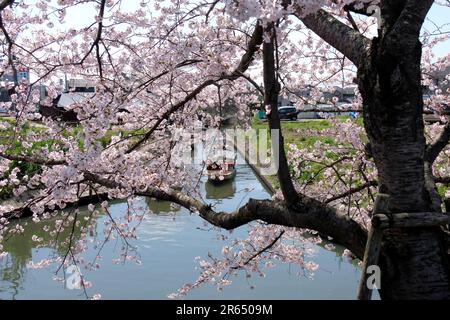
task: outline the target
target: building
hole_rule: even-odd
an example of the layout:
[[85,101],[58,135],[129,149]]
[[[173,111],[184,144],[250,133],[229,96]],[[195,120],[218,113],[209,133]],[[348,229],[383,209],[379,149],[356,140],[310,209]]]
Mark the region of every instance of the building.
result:
[[70,79],[67,83],[67,90],[65,90],[71,92],[90,93],[95,93],[95,85],[90,81],[83,79]]
[[26,81],[28,84],[30,81],[30,69],[24,66],[19,66],[17,69],[16,81],[19,82]]
[[[30,71],[28,67],[21,65],[17,65],[15,72],[9,65],[4,73],[0,77],[0,102],[10,102],[11,100],[10,96],[12,95],[11,89],[7,89],[7,85],[12,83],[15,84],[25,81],[29,83],[30,81]],[[4,63],[4,58],[0,58],[0,63]],[[2,112],[6,112],[5,108],[2,108]]]
[[[16,84],[21,82],[23,81],[30,82],[30,72],[29,68],[23,65],[19,64],[17,64],[15,59],[14,63],[15,67],[15,71],[11,66],[7,66],[6,70],[5,71],[0,77],[0,81],[3,82],[12,82]],[[0,58],[0,63],[4,63],[5,59],[4,58]]]
[[[42,103],[39,107],[39,110],[42,115],[46,117],[50,117],[58,119],[69,122],[78,122],[77,114],[72,110],[67,110],[67,106],[68,107],[73,104],[81,101],[94,95],[95,93],[95,87],[92,82],[82,79],[71,79],[64,82],[64,89],[53,102],[51,106],[43,105]],[[45,92],[43,96],[46,96]],[[41,97],[42,99],[42,92]]]

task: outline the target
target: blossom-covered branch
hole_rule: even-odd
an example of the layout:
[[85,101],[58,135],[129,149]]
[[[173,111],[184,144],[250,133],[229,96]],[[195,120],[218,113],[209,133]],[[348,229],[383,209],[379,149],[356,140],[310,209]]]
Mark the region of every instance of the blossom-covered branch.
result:
[[[232,213],[218,212],[214,211],[210,205],[206,205],[199,201],[186,195],[182,192],[174,190],[166,191],[148,186],[144,191],[137,191],[136,195],[149,197],[176,203],[192,211],[198,212],[201,217],[210,223],[218,227],[229,230],[235,229],[258,219],[270,224],[276,224],[291,227],[311,229],[330,236],[336,242],[345,246],[359,257],[363,256],[367,233],[359,224],[354,221],[345,213],[340,212],[335,209],[309,197],[303,196],[297,204],[296,208],[287,207],[285,203],[267,200],[259,200],[251,199],[248,203]],[[111,179],[102,177],[96,174],[88,173],[84,173],[85,177],[91,181],[110,188],[121,188],[120,184]]]
[[432,164],[443,150],[446,148],[450,141],[450,122],[448,122],[444,127],[441,132],[441,134],[437,137],[435,141],[434,141],[427,147],[426,154],[427,161]]
[[295,15],[310,29],[343,54],[357,66],[361,63],[365,53],[368,49],[370,45],[370,40],[362,35],[359,31],[355,30],[341,22],[323,9],[311,14],[304,16],[303,17],[301,9],[297,9]]

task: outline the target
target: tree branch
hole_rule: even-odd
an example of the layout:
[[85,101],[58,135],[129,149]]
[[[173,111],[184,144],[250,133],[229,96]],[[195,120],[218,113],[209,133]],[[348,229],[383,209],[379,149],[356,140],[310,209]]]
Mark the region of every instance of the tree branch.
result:
[[[367,233],[358,223],[351,219],[348,215],[309,197],[301,196],[295,209],[287,206],[285,202],[278,201],[250,199],[248,203],[232,213],[218,212],[214,211],[211,206],[203,203],[179,191],[164,191],[149,186],[145,191],[134,192],[135,195],[149,197],[172,202],[180,205],[192,211],[197,211],[202,218],[213,225],[228,230],[232,230],[256,220],[260,220],[270,224],[275,224],[290,227],[312,229],[333,238],[334,242],[341,244],[353,252],[357,257],[362,259],[367,238]],[[108,188],[123,188],[123,186],[115,180],[106,178],[94,173],[84,172],[84,178]]]
[[263,44],[263,66],[264,88],[264,100],[265,106],[270,106],[270,113],[267,114],[270,130],[278,130],[278,137],[271,136],[271,145],[273,153],[278,161],[278,168],[277,173],[281,188],[284,198],[289,205],[295,204],[298,200],[298,196],[292,181],[292,178],[290,174],[289,167],[284,147],[284,141],[281,128],[280,119],[278,112],[278,102],[280,87],[277,76],[277,66],[275,56],[276,31],[273,22],[266,28],[265,32],[270,34],[270,41]]
[[436,183],[447,185],[450,185],[450,177],[436,177],[435,180]]
[[231,267],[231,269],[238,269],[243,267],[247,265],[254,259],[274,246],[281,238],[285,232],[285,230],[282,230],[277,237],[276,237],[266,246],[254,254],[241,265]]
[[[84,56],[81,61],[82,64],[90,54],[95,47],[97,52],[96,54],[97,58],[98,59],[99,59],[99,47],[99,43],[101,39],[103,28],[103,21],[106,3],[106,0],[101,0],[99,13],[98,22],[98,28],[96,36],[88,51]],[[98,60],[99,66],[101,72],[101,62],[102,61]]]
[[[390,52],[394,52],[399,55],[403,54],[407,50],[413,50],[418,44],[418,40],[423,23],[430,9],[434,2],[433,0],[406,0],[399,16],[385,17],[388,22],[384,32],[386,37],[387,44],[390,48]],[[384,1],[380,3],[382,12],[387,11],[394,12],[397,10],[389,10],[397,6],[402,4],[388,1]],[[391,18],[394,22],[388,20]]]
[[15,0],[4,0],[0,2],[0,12],[4,10],[8,5],[12,5],[13,4]]
[[233,81],[241,77],[248,68],[254,59],[254,56],[263,41],[263,29],[261,25],[257,23],[247,47],[245,54],[242,57],[239,64],[231,74],[224,74],[219,77],[220,78],[207,80],[202,83],[181,101],[173,106],[163,114],[163,116],[157,120],[155,124],[144,136],[144,137],[134,144],[126,153],[130,153],[136,150],[146,141],[150,138],[153,133],[164,120],[168,118],[171,114],[175,112],[197,96],[203,89],[220,81],[225,80]]
[[359,28],[356,22],[349,11],[347,13],[347,18],[351,24],[353,28],[354,29],[360,33]]
[[67,165],[67,162],[64,160],[59,160],[39,159],[28,156],[18,155],[10,155],[2,153],[0,153],[0,157],[8,160],[15,161],[21,161],[34,164],[41,165],[51,166],[62,165]]
[[325,203],[330,203],[337,200],[344,198],[356,193],[364,190],[371,187],[375,187],[378,186],[378,182],[376,181],[369,181],[365,183],[358,187],[352,188],[347,191],[335,196],[334,196],[331,198],[326,199]]
[[365,37],[358,31],[348,26],[340,21],[324,10],[321,9],[314,13],[303,17],[300,7],[296,6],[295,14],[305,25],[307,27],[314,32],[325,41],[344,55],[358,67],[365,55],[363,53],[370,47],[371,41]]
[[249,76],[243,73],[241,73],[241,77],[245,79],[251,84],[252,84],[255,89],[263,96],[264,96],[264,92],[263,88],[262,88],[257,84],[255,80],[254,80]]
[[436,160],[439,155],[449,143],[450,141],[450,122],[448,122],[439,136],[433,143],[427,146],[425,157],[426,161],[428,161],[431,165]]
[[424,172],[425,184],[425,188],[427,191],[434,211],[438,212],[442,212],[442,200],[438,192],[436,185],[436,181],[434,177],[432,167],[432,163],[425,161],[424,164]]

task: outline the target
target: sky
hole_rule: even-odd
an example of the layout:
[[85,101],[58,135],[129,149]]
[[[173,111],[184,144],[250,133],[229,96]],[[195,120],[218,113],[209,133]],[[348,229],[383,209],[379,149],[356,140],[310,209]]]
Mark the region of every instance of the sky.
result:
[[[96,13],[96,12],[93,8],[86,5],[80,5],[71,9],[66,18],[67,21],[64,26],[68,28],[78,28],[82,25],[86,26],[91,24]],[[450,32],[450,7],[446,7],[434,4],[429,13],[423,29],[432,32],[436,31],[436,27],[434,24],[441,26],[447,24],[444,29],[445,31]],[[121,9],[127,11],[133,11],[140,8],[141,0],[127,0],[122,2]],[[450,41],[449,41],[436,47],[435,53],[437,57],[442,57],[450,52]],[[150,0],[151,4],[154,1]],[[152,10],[148,8],[147,10]]]
[[[434,4],[428,15],[427,20],[424,25],[424,30],[431,32],[435,31],[437,29],[431,21],[435,23],[440,26],[447,24],[444,30],[450,33],[450,7],[445,7]],[[434,51],[434,54],[439,57],[443,56],[450,53],[450,41],[446,41],[446,42],[442,44],[437,46]]]
[[[67,13],[65,23],[62,25],[55,23],[55,29],[68,29],[72,28],[77,29],[90,25],[91,25],[97,12],[91,4],[89,5],[81,4],[83,5],[78,5],[70,9]],[[429,13],[426,21],[423,30],[432,33],[436,32],[436,25],[441,26],[445,25],[444,30],[450,33],[450,7],[445,7],[435,4],[434,4]],[[435,47],[433,51],[437,58],[450,54],[450,40]],[[142,0],[127,0],[121,2],[121,9],[124,11],[133,11],[139,8]],[[153,9],[149,6],[143,9],[150,12]],[[155,2],[152,0],[148,0],[150,4]]]

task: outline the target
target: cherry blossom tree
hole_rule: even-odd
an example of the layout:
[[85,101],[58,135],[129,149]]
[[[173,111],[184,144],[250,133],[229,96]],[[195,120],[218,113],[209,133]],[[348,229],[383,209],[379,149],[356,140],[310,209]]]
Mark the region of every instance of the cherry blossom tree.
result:
[[[107,213],[106,199],[130,199],[140,196],[169,201],[187,208],[212,225],[229,230],[254,222],[247,240],[236,241],[233,248],[224,247],[222,259],[200,260],[202,273],[198,281],[181,289],[179,294],[238,269],[259,272],[264,257],[296,263],[310,271],[317,267],[304,259],[301,241],[289,246],[279,239],[300,239],[299,233],[317,232],[344,246],[357,258],[363,258],[371,216],[378,193],[389,196],[389,214],[425,212],[443,215],[444,197],[437,187],[450,185],[449,154],[450,126],[444,105],[450,103],[449,92],[438,88],[433,81],[433,74],[450,66],[448,56],[436,60],[432,53],[435,46],[447,40],[449,34],[438,27],[432,32],[422,32],[423,24],[433,3],[448,7],[448,3],[428,0],[375,1],[369,0],[288,0],[142,1],[133,3],[117,0],[68,0],[48,1],[2,0],[0,4],[0,25],[3,62],[0,71],[2,75],[12,74],[15,80],[1,83],[12,99],[2,105],[10,110],[13,121],[0,121],[0,130],[7,133],[0,146],[0,186],[25,199],[19,208],[0,204],[0,240],[22,231],[8,226],[10,219],[28,213],[37,222],[60,216],[61,209],[96,198]],[[282,133],[272,139],[272,145],[279,157],[278,178],[281,190],[270,200],[251,200],[234,212],[218,212],[194,195],[178,189],[180,185],[192,185],[191,171],[171,160],[176,143],[166,135],[177,128],[192,128],[199,115],[213,126],[221,125],[217,109],[227,100],[233,100],[239,119],[251,114],[250,104],[259,102],[262,96],[270,128]],[[450,291],[447,245],[448,229],[421,227],[412,229],[390,229],[385,232],[380,261],[382,273],[382,299],[449,299]],[[323,99],[320,89],[337,83],[343,86],[357,83],[359,94],[352,107],[363,114],[364,128],[353,123],[336,121],[332,129],[311,135],[333,135],[340,143],[331,149],[319,142],[310,150],[301,150],[294,146],[285,148],[277,107],[279,96],[290,96],[300,109]],[[66,74],[83,79],[96,86],[95,92],[75,101],[65,110],[76,115],[78,124],[74,125],[40,114],[35,106],[52,106],[62,89],[58,81]],[[141,217],[127,210],[120,221],[111,220],[105,231],[109,237],[133,238]],[[96,220],[85,223],[78,217],[76,207],[66,211],[49,232],[56,236],[62,230],[80,225],[85,236]],[[61,263],[77,258],[85,246],[83,236],[76,240],[69,235],[66,240],[69,250]],[[425,129],[423,114],[432,112],[441,116],[442,123]],[[89,8],[85,25],[70,19],[79,8]],[[33,73],[31,81],[18,79],[17,74],[24,67]],[[424,102],[424,85],[436,93]],[[47,97],[40,96],[38,84],[46,84]],[[309,98],[295,94],[307,88],[311,90]],[[90,205],[91,218],[100,213]],[[299,179],[306,171],[311,177],[306,181]],[[35,169],[26,174],[24,165]],[[222,279],[218,285],[226,285],[228,281]],[[326,155],[333,152],[333,161]]]

